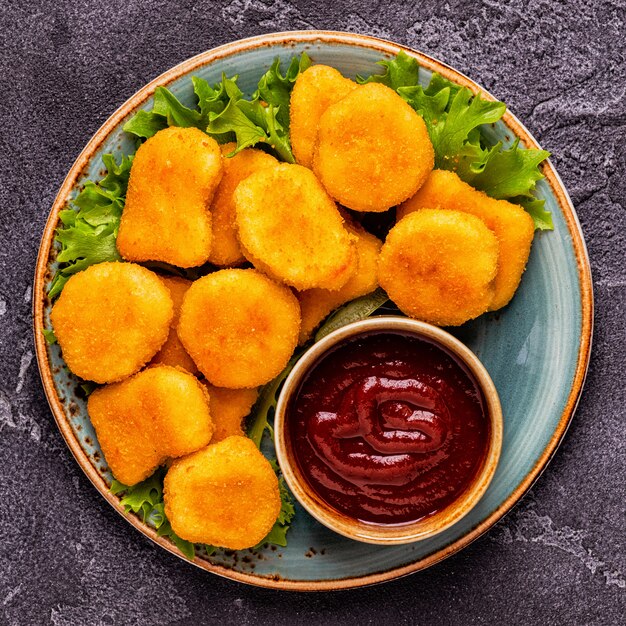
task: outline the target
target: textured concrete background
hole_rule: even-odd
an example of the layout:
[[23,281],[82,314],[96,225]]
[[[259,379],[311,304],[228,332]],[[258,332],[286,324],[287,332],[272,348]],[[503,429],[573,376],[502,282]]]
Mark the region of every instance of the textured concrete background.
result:
[[[354,623],[471,624],[622,624],[626,610],[625,420],[626,322],[626,64],[625,1],[600,2],[538,0],[392,3],[334,0],[234,0],[229,3],[166,0],[48,1],[4,0],[0,5],[0,391],[0,624],[40,624]],[[550,150],[578,211],[589,248],[594,276],[597,313],[592,363],[581,405],[564,443],[538,484],[506,520],[466,550],[429,570],[376,588],[322,595],[280,593],[250,588],[200,572],[152,545],[111,510],[79,470],[57,431],[43,395],[33,355],[30,312],[31,282],[40,235],[52,200],[73,160],[100,124],[144,83],[187,57],[228,41],[270,31],[312,28],[347,30],[389,38],[427,52],[468,74],[509,104],[545,148]]]

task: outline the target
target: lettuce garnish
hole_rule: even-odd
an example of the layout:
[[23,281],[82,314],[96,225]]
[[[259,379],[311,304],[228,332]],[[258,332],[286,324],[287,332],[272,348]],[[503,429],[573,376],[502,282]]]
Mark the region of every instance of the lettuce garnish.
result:
[[195,547],[192,543],[182,539],[175,534],[165,516],[163,498],[163,481],[165,474],[165,468],[159,468],[154,474],[145,480],[131,487],[125,485],[116,480],[112,481],[110,491],[115,495],[122,495],[120,500],[127,513],[132,512],[140,517],[142,521],[156,529],[158,536],[168,536],[188,559],[193,560],[195,553]]
[[553,229],[551,214],[545,210],[543,201],[533,194],[537,181],[544,177],[538,166],[551,154],[547,151],[519,148],[519,140],[506,150],[501,143],[490,143],[482,128],[501,119],[507,109],[504,103],[485,99],[435,73],[425,89],[418,83],[419,63],[401,50],[395,59],[378,62],[384,68],[384,72],[367,78],[357,77],[359,83],[380,82],[394,89],[424,118],[435,152],[435,168],[455,171],[461,179],[497,199],[504,199],[521,205],[531,214],[537,229],[548,230]]
[[197,104],[194,109],[184,106],[170,90],[159,86],[155,91],[152,111],[139,110],[124,126],[124,130],[142,139],[147,139],[166,126],[196,127],[206,132],[219,142],[236,141],[237,147],[231,154],[260,143],[266,144],[282,160],[289,163],[295,163],[289,139],[289,99],[297,76],[311,65],[309,57],[304,53],[299,57],[293,58],[285,74],[281,74],[281,63],[278,57],[259,81],[256,90],[248,100],[237,85],[237,76],[229,78],[223,75],[221,82],[211,87],[207,81],[196,77],[192,78]]
[[193,109],[184,106],[171,91],[163,87],[156,88],[153,100],[153,107],[150,111],[140,110],[123,126],[124,131],[134,135],[141,139],[146,139],[151,137],[159,131],[170,126],[187,127],[195,127],[204,131],[209,123],[210,115],[222,112],[229,101],[228,87],[232,86],[236,89],[235,81],[223,77],[222,82],[212,87],[203,79],[196,77],[192,78],[194,92],[197,99],[197,106]]
[[383,74],[373,74],[366,78],[359,75],[356,77],[358,84],[366,84],[371,82],[383,84],[395,90],[401,87],[416,85],[418,84],[419,68],[419,64],[411,57],[402,51],[394,59],[388,60],[382,60],[376,63],[384,68]]
[[54,298],[62,291],[63,287],[71,275],[97,263],[121,260],[115,244],[125,199],[132,158],[124,156],[118,166],[112,154],[103,155],[103,162],[107,170],[106,176],[99,182],[86,181],[82,190],[73,202],[73,208],[62,210],[59,215],[61,225],[55,237],[61,248],[57,258],[58,267],[49,290],[49,297]]

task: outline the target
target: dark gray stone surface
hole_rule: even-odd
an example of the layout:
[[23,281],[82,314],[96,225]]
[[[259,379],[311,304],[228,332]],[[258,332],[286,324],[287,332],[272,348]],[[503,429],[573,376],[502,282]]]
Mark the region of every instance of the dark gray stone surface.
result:
[[[298,0],[233,0],[229,2],[141,0],[40,0],[5,0],[0,5],[0,409],[0,624],[30,624],[363,623],[462,624],[623,624],[626,610],[626,439],[624,435],[626,395],[626,64],[626,5],[623,0],[597,2],[536,0],[385,2]],[[376,588],[320,595],[280,593],[250,588],[201,572],[152,545],[115,514],[90,485],[67,450],[48,410],[34,360],[30,316],[31,281],[40,236],[53,198],[73,160],[100,124],[144,83],[185,58],[233,39],[271,31],[314,28],[356,31],[393,39],[431,54],[465,72],[506,102],[553,157],[577,208],[589,248],[595,281],[596,325],[592,360],[584,396],[564,443],[537,485],[507,519],[466,550],[429,570]]]

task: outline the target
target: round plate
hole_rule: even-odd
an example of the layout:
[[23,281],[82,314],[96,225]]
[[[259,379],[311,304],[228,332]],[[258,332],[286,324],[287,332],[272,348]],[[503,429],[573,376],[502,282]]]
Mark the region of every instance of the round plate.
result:
[[[505,426],[501,460],[490,488],[475,508],[462,520],[438,536],[415,544],[385,547],[357,543],[330,532],[298,507],[286,548],[268,548],[257,553],[218,552],[206,560],[196,556],[194,564],[209,571],[246,583],[283,589],[320,590],[347,588],[386,581],[427,567],[468,545],[504,516],[533,483],[553,455],[570,422],[582,388],[589,358],[593,319],[593,297],[589,263],[581,229],[569,197],[550,162],[536,188],[554,217],[555,230],[536,234],[528,266],[516,296],[508,307],[461,327],[457,335],[478,355],[491,375],[501,396]],[[217,83],[222,73],[239,75],[239,86],[249,93],[277,55],[284,61],[305,50],[316,63],[330,64],[349,77],[381,71],[376,61],[394,56],[402,49],[417,58],[422,68],[421,80],[427,83],[433,70],[453,81],[490,96],[462,74],[425,55],[379,39],[346,33],[308,31],[265,35],[228,44],[187,60],[145,86],[108,119],[79,155],[57,195],[42,238],[33,292],[34,328],[38,362],[46,394],[60,430],[82,469],[107,501],[133,525],[160,546],[182,557],[174,545],[133,515],[126,515],[118,499],[109,492],[110,474],[89,421],[84,400],[76,390],[79,381],[64,368],[58,345],[47,346],[41,331],[48,319],[50,304],[45,294],[55,267],[53,238],[59,214],[86,179],[99,180],[103,174],[102,155],[111,152],[117,156],[134,151],[134,142],[121,131],[124,123],[138,108],[151,108],[154,88],[165,84],[188,106],[195,104],[190,77],[195,75]],[[518,136],[525,147],[539,148],[533,138],[514,116],[508,113],[489,132],[508,147]]]

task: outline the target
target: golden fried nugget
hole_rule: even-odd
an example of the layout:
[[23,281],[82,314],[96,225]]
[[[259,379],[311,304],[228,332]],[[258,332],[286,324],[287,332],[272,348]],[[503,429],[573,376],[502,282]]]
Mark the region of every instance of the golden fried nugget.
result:
[[344,286],[335,291],[331,291],[320,289],[312,289],[296,293],[300,305],[302,319],[299,340],[300,345],[306,341],[324,318],[336,308],[349,301],[372,292],[378,287],[377,268],[378,257],[382,243],[378,238],[356,225],[347,225],[348,230],[356,236],[357,270]]
[[246,436],[242,426],[244,418],[248,416],[258,397],[258,389],[229,389],[217,387],[204,382],[209,394],[211,415],[214,426],[214,430],[211,442],[213,444],[233,435]]
[[165,342],[173,315],[173,304],[169,292],[156,274],[141,266],[129,263],[107,262],[90,266],[70,278],[52,309],[51,322],[65,361],[72,372],[84,379],[104,383],[120,380],[136,372],[152,358]]
[[344,222],[334,203],[310,170],[298,165],[282,164],[277,167],[256,172],[240,183],[234,194],[240,243],[246,256],[257,268],[282,282],[301,290],[317,287],[328,289],[337,289],[344,285],[356,269],[356,257],[352,237],[344,226]]
[[116,244],[122,257],[132,261],[162,261],[181,267],[191,267],[201,265],[209,259],[212,239],[211,218],[209,206],[222,175],[222,160],[219,147],[215,140],[196,128],[171,127],[160,131],[140,146],[133,160],[126,199]]
[[174,531],[179,537],[195,543],[203,543],[235,550],[248,548],[256,545],[266,537],[277,519],[281,508],[278,480],[269,462],[248,437],[232,436],[182,459],[176,460],[169,469],[164,480],[164,493],[165,513]]
[[187,455],[207,445],[213,433],[208,394],[203,386],[191,374],[169,366],[159,365],[147,369],[124,381],[97,389],[90,396],[88,402],[88,412],[106,460],[116,479],[129,486],[145,479],[168,458]]
[[161,279],[168,289],[172,298],[174,305],[174,315],[171,324],[168,337],[165,343],[152,360],[150,364],[158,364],[169,365],[175,367],[180,367],[193,374],[198,372],[196,365],[185,349],[178,337],[176,330],[183,298],[185,294],[192,282],[181,277],[170,277],[160,276]]
[[422,209],[405,217],[390,230],[379,257],[379,281],[381,286],[400,309],[411,317],[439,325],[459,325],[487,311],[494,295],[493,281],[496,275],[498,259],[498,240],[480,219],[472,215],[458,211]]
[[314,149],[317,140],[318,126],[320,118],[327,108],[340,100],[357,87],[356,83],[342,76],[340,72],[333,68],[325,65],[314,65],[298,76],[291,94],[290,103],[290,136],[293,153],[298,163],[310,168],[313,162]]
[[397,213],[398,220],[413,211],[424,208],[450,209],[465,212],[479,217],[496,236],[499,242],[499,263],[494,285],[496,291],[489,310],[496,310],[508,304],[518,287],[528,259],[534,234],[534,223],[530,215],[521,207],[503,200],[496,200],[477,190],[461,180],[455,172],[434,170],[417,193],[398,208]]
[[208,381],[215,386],[230,388],[251,388],[267,383],[282,371],[296,347],[300,321],[300,309],[296,298],[288,288],[278,284],[256,270],[229,269],[216,272],[203,277],[193,283],[183,301],[177,332],[184,346]]
[[313,169],[332,198],[348,208],[359,211],[382,212],[410,197],[421,187],[434,165],[434,152],[424,120],[393,90],[381,84],[371,83],[356,88],[340,101],[328,107],[320,119],[318,136],[313,165]]
[[[241,151],[231,158],[225,157],[223,161],[224,174],[215,194],[211,207],[213,235],[213,240],[209,262],[219,266],[230,266],[243,264],[246,260],[241,250],[237,236],[236,217],[233,194],[239,183],[253,173],[262,169],[275,166],[279,163],[275,158],[261,150],[249,148]],[[229,143],[221,146],[222,155],[230,154],[236,147],[236,143]]]

